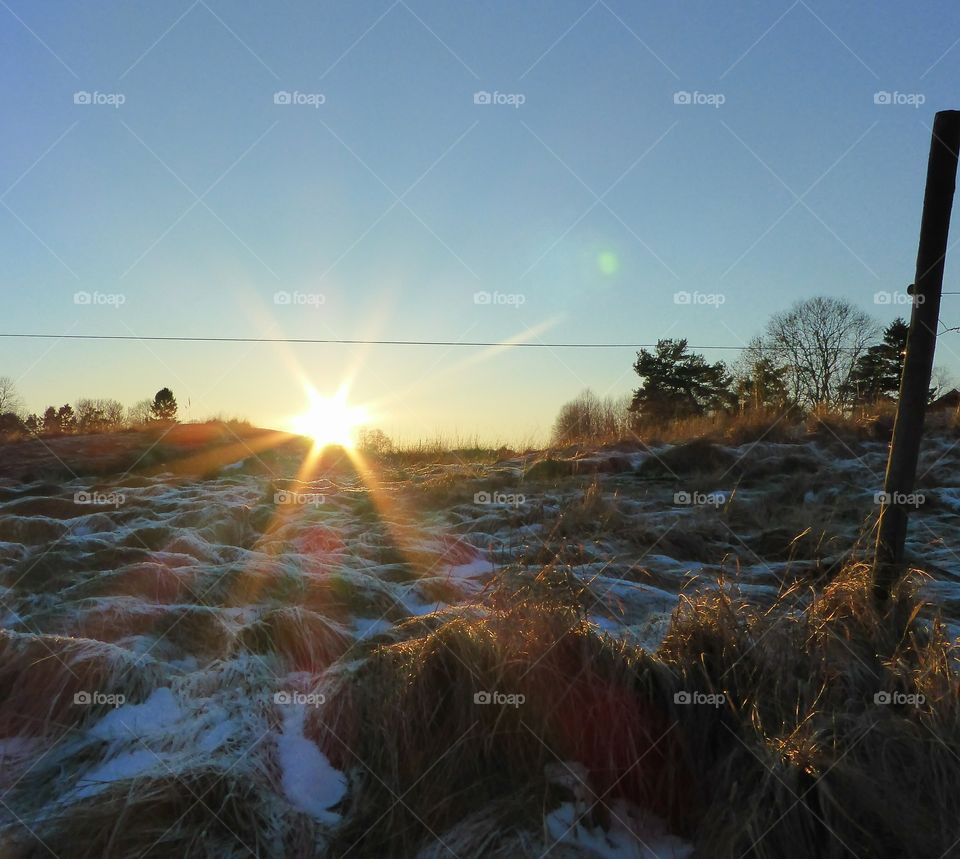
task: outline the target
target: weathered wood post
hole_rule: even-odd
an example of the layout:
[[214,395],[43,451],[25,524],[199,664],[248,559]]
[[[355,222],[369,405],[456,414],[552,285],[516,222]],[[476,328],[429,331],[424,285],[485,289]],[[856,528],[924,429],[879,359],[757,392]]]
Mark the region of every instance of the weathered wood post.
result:
[[884,483],[884,493],[880,512],[873,575],[875,597],[882,601],[887,599],[902,570],[908,515],[907,497],[913,492],[934,357],[950,219],[954,195],[960,145],[960,111],[941,111],[935,115],[929,156],[914,285],[911,291],[914,297],[894,428]]

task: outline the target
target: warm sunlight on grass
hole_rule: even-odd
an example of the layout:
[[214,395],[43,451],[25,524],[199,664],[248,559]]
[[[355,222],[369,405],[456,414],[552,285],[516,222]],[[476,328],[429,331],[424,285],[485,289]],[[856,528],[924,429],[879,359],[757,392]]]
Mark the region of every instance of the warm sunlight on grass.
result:
[[305,413],[295,416],[291,421],[291,429],[295,432],[313,439],[315,446],[322,448],[331,445],[339,445],[352,450],[355,443],[354,433],[369,418],[367,409],[347,403],[347,386],[342,386],[333,397],[322,397],[315,389],[307,388],[310,405]]

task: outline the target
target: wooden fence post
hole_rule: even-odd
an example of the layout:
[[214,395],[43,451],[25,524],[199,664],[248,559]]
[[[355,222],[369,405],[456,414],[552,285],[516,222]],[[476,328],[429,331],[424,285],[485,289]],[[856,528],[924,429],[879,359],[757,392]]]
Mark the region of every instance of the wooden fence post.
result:
[[929,156],[914,285],[911,291],[914,297],[895,422],[885,478],[879,521],[873,573],[874,594],[881,601],[885,601],[902,572],[908,513],[908,497],[913,492],[934,357],[941,299],[944,265],[960,148],[960,111],[940,111],[935,116]]

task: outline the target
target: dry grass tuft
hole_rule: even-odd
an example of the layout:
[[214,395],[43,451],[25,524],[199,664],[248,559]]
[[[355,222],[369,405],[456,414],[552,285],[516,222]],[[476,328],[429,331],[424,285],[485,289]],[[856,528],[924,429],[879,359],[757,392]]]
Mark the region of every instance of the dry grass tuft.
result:
[[[127,859],[132,856],[169,857],[202,857],[230,859],[253,856],[313,855],[316,845],[316,824],[302,814],[292,818],[282,803],[270,795],[268,787],[244,766],[227,770],[206,765],[163,775],[141,777],[117,782],[95,796],[71,806],[65,817],[38,827],[38,838],[25,838],[19,850],[15,846],[9,855],[18,859],[39,859],[52,854],[80,859]],[[284,846],[299,847],[299,852],[287,854]]]
[[[669,815],[680,791],[668,787],[683,769],[676,742],[655,743],[670,726],[662,719],[671,677],[646,654],[598,634],[571,604],[578,599],[562,571],[547,572],[528,592],[516,592],[509,608],[506,593],[494,594],[488,611],[476,616],[460,614],[419,637],[375,649],[362,665],[334,674],[327,689],[327,706],[308,717],[308,730],[336,765],[350,772],[352,789],[345,827],[338,833],[337,850],[356,850],[361,855],[410,855],[439,833],[506,796],[534,796],[528,805],[504,804],[501,810],[513,814],[513,829],[535,822],[549,789],[544,766],[567,760],[586,761],[597,793],[627,794]],[[627,779],[617,780],[632,760],[648,752],[648,765]],[[492,834],[473,833],[477,844],[492,845]],[[663,706],[649,707],[647,700],[658,700]]]
[[350,647],[352,638],[338,625],[317,613],[298,607],[288,607],[269,611],[259,620],[241,630],[237,637],[237,647],[258,654],[272,654],[281,660],[288,671],[303,671],[316,672],[325,669]]
[[122,695],[129,701],[142,701],[160,683],[162,668],[151,660],[138,660],[130,652],[112,645],[90,640],[46,635],[25,634],[1,631],[0,638],[0,734],[7,736],[22,734],[33,736],[58,734],[103,715],[112,705],[107,703],[76,704],[76,694]]
[[[365,662],[337,667],[328,676],[325,707],[308,715],[307,731],[350,776],[351,792],[334,852],[435,856],[438,835],[464,856],[532,855],[543,850],[542,815],[562,801],[545,770],[569,760],[583,765],[584,813],[592,825],[609,823],[610,805],[619,797],[655,812],[714,857],[888,856],[940,856],[960,837],[960,726],[955,651],[937,624],[924,620],[910,585],[901,586],[888,610],[881,614],[872,601],[867,567],[853,563],[820,592],[794,587],[762,606],[734,596],[724,584],[681,601],[661,648],[653,655],[598,634],[583,618],[590,594],[568,568],[551,567],[532,580],[514,569],[488,588],[483,606],[403,628],[415,637],[375,647]],[[484,703],[483,692],[523,697]]]
[[857,855],[918,857],[945,854],[960,834],[957,818],[960,807],[960,725],[954,648],[936,625],[918,619],[919,608],[907,584],[901,587],[888,611],[881,614],[871,598],[869,567],[854,563],[817,596],[790,591],[764,612],[720,592],[683,602],[658,654],[692,688],[725,694],[728,714],[705,720],[699,708],[676,708],[688,735],[697,739],[698,778],[716,796],[701,818],[694,838],[720,856],[792,857]]

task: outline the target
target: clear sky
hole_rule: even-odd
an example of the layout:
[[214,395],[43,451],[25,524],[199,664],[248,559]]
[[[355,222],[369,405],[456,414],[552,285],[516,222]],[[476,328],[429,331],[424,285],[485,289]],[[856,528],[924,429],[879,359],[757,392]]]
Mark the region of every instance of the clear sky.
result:
[[[5,123],[0,143],[0,331],[13,332],[210,336],[645,342],[683,335],[693,344],[741,345],[796,298],[828,293],[849,299],[886,323],[907,309],[874,301],[876,292],[899,293],[912,280],[931,121],[935,110],[960,107],[960,10],[954,2],[628,2],[622,0],[472,3],[430,0],[273,3],[177,0],[161,3],[0,0],[0,96]],[[14,377],[30,409],[97,395],[133,403],[167,384],[194,418],[222,412],[276,427],[305,406],[304,380],[328,394],[350,378],[352,400],[371,403],[384,430],[410,439],[440,433],[517,440],[546,435],[558,407],[585,387],[621,395],[633,386],[631,350],[507,350],[297,345],[2,340],[0,374]],[[938,362],[960,375],[960,336],[950,333],[940,342]],[[947,297],[942,316],[948,325],[960,324],[960,297]],[[947,260],[947,289],[959,289],[957,255]]]

